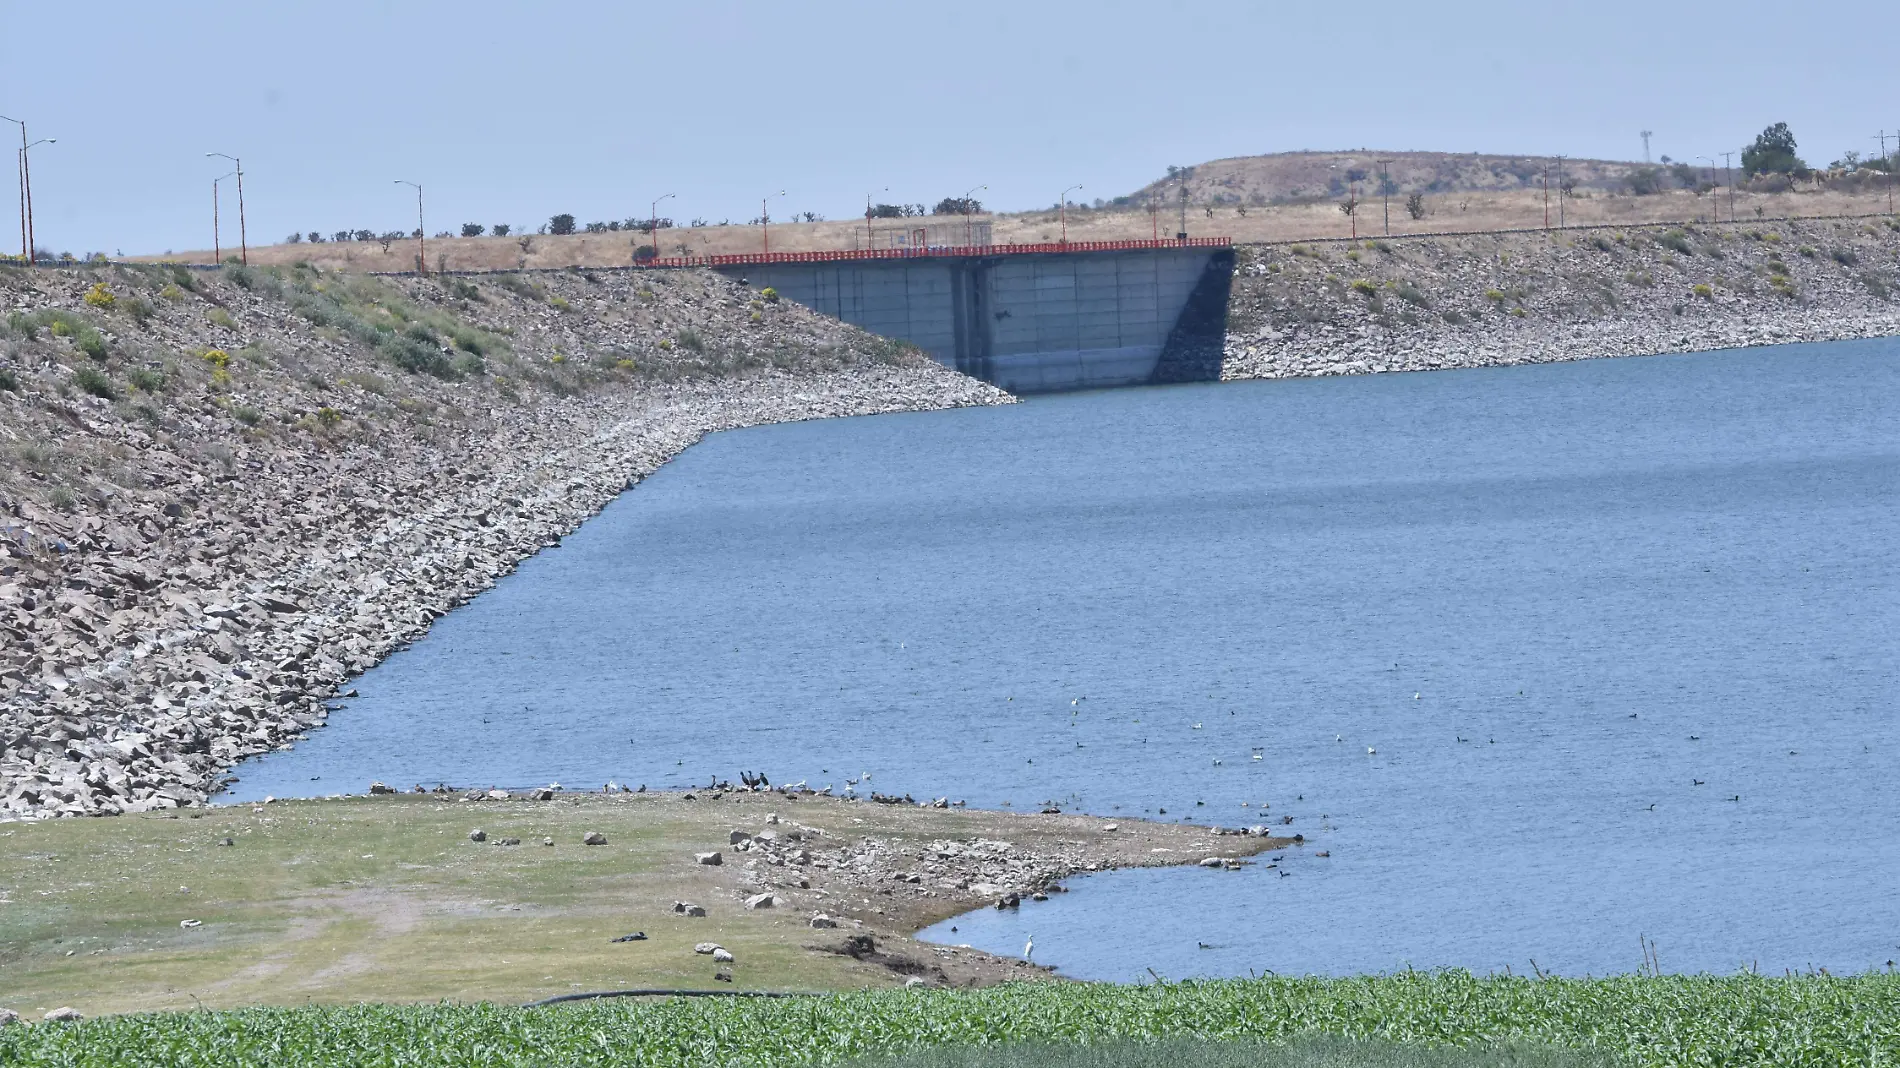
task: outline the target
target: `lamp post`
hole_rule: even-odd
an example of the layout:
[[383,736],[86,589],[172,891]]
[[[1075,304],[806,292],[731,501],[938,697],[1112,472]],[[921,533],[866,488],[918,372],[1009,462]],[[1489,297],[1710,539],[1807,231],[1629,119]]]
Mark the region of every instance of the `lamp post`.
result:
[[1059,209],[1061,224],[1061,242],[1065,247],[1067,243],[1066,232],[1066,198],[1068,192],[1083,188],[1082,184],[1076,184],[1062,191],[1059,202]]
[[1735,222],[1734,191],[1734,185],[1732,177],[1732,163],[1733,157],[1736,153],[1732,151],[1723,152],[1724,160],[1724,181],[1727,186],[1727,196],[1731,223]]
[[413,186],[417,192],[418,210],[418,220],[417,237],[419,246],[418,275],[426,275],[426,245],[425,240],[426,228],[423,221],[423,188],[421,184],[405,180],[393,180],[393,184],[405,184]]
[[973,194],[977,191],[987,191],[987,184],[974,187],[963,195],[962,204],[966,221],[966,248],[973,244],[972,217]]
[[[866,251],[875,249],[875,239],[873,207],[872,202],[873,196],[871,192],[867,191],[866,196]],[[883,187],[882,192],[888,192],[890,187]]]
[[22,258],[31,266],[31,254],[27,202],[26,153],[27,138],[26,126],[23,120],[0,116],[5,121],[13,122],[21,127],[21,147],[16,153],[16,167],[18,171],[19,187],[19,201],[22,248]]
[[764,253],[769,254],[769,211],[767,206],[770,199],[786,196],[785,190],[762,198],[761,220],[762,228],[763,249]]
[[232,177],[235,172],[232,172],[213,180],[214,208],[214,264],[221,261],[220,207],[219,192],[219,185],[224,178]]
[[241,263],[248,266],[248,247],[244,198],[242,184],[242,168],[240,159],[220,152],[207,152],[206,157],[226,158],[234,163],[239,200],[240,214]]
[[652,200],[650,207],[650,238],[655,260],[659,257],[658,227],[657,204],[667,199],[675,197],[675,193],[669,193]]
[[[36,243],[36,232],[32,198],[30,171],[30,149],[39,145],[56,143],[56,139],[41,139],[24,146],[20,151],[20,167],[25,203],[28,241],[29,248]],[[33,254],[29,253],[28,262],[32,263]]]

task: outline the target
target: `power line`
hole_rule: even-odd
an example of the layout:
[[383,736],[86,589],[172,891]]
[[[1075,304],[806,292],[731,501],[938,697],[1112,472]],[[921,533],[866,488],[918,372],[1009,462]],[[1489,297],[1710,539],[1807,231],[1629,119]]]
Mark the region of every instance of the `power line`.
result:
[[1644,146],[1644,159],[1646,165],[1651,163],[1650,140],[1653,135],[1653,131],[1643,129],[1640,133]]

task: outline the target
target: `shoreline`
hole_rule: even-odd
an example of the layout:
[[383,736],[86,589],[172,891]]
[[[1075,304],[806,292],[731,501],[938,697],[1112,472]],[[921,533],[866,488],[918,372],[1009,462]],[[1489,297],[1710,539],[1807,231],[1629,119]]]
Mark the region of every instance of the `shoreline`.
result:
[[[794,793],[701,790],[636,794],[411,794],[237,805],[86,820],[28,821],[0,829],[0,887],[45,886],[48,893],[19,901],[0,943],[12,980],[2,1008],[72,1005],[85,1014],[316,1002],[482,1000],[513,1004],[587,990],[647,987],[817,991],[899,986],[964,987],[1060,978],[1038,963],[915,938],[927,927],[981,908],[1036,908],[1074,875],[1137,867],[1196,866],[1218,857],[1227,875],[1260,853],[1297,847],[1291,839],[1140,820],[883,804]],[[695,950],[705,942],[724,947],[736,960],[722,961]]]

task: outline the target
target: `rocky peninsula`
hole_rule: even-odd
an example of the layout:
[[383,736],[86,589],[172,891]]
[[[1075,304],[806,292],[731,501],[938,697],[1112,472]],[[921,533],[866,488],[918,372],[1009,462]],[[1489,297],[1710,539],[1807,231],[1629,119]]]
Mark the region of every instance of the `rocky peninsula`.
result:
[[325,720],[339,684],[421,635],[435,618],[478,593],[710,431],[759,423],[1009,402],[1007,394],[942,368],[920,353],[703,272],[594,272],[391,280],[296,268],[199,270],[113,266],[0,273],[0,817],[132,812],[202,803],[237,760],[291,743]]

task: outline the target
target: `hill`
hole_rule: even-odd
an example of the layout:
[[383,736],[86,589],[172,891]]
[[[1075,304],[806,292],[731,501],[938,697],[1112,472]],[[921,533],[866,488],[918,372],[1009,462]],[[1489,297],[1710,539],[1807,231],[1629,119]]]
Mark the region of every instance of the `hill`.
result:
[[[1376,195],[1382,159],[1394,193],[1488,193],[1541,188],[1547,179],[1552,190],[1559,188],[1559,174],[1580,189],[1623,192],[1629,189],[1631,176],[1650,166],[1635,162],[1536,156],[1360,150],[1333,152],[1294,152],[1224,158],[1185,168],[1169,168],[1171,173],[1114,202],[1120,205],[1140,205],[1155,197],[1172,204],[1184,186],[1192,205],[1255,206],[1345,197],[1356,179],[1362,196]],[[1682,184],[1668,179],[1666,189]]]

